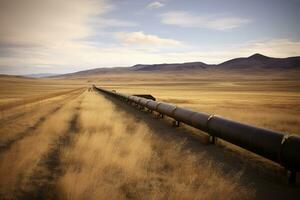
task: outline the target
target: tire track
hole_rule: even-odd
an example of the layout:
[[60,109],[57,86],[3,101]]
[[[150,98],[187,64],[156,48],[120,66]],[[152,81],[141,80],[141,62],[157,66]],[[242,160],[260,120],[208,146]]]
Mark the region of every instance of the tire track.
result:
[[78,121],[80,110],[80,106],[82,101],[80,101],[78,106],[74,108],[76,110],[72,118],[69,123],[69,127],[65,134],[58,138],[51,146],[49,150],[42,158],[39,162],[37,167],[34,172],[29,179],[28,188],[26,189],[22,189],[17,196],[17,199],[27,200],[31,200],[38,199],[36,200],[45,199],[59,199],[59,192],[57,187],[56,189],[56,181],[59,177],[63,175],[64,171],[62,166],[60,156],[61,158],[61,150],[67,146],[71,144],[71,140],[74,135],[78,133],[80,129],[78,125]]
[[[34,106],[38,106],[37,103],[39,102],[35,102],[33,106],[27,110],[22,109],[23,112],[16,114],[15,114],[11,116],[10,115],[2,117],[0,121],[0,125],[6,124],[5,125],[12,123],[17,120],[21,118],[34,110],[35,110]],[[75,98],[81,94],[82,94],[83,90],[82,91],[78,91],[68,94],[63,98],[62,99],[58,99],[54,100],[50,98],[48,99],[43,100],[39,103],[45,104],[42,106],[52,105],[56,103],[59,103],[63,101],[67,101],[73,98],[73,97]]]
[[1,116],[1,121],[0,125],[2,126],[4,124],[10,123],[10,121],[15,120],[17,120],[21,118],[27,114],[28,112],[29,111],[21,113],[20,113],[16,115],[10,116],[5,118],[4,116],[3,120]]
[[20,100],[12,102],[8,102],[10,103],[0,105],[0,111],[3,111],[20,106],[32,103],[34,103],[48,99],[54,98],[60,96],[62,96],[68,94],[72,94],[73,92],[80,91],[84,89],[85,91],[85,88],[79,88],[75,89],[67,91],[52,93],[51,93],[47,95],[39,96],[28,98],[27,98]]
[[11,146],[18,141],[21,140],[27,136],[34,134],[34,132],[49,116],[54,114],[59,110],[62,108],[63,104],[61,105],[50,111],[51,112],[47,114],[38,119],[38,121],[31,126],[26,129],[18,134],[16,135],[18,136],[13,139],[9,140],[8,141],[1,144],[0,145],[0,154],[10,149]]
[[75,99],[76,98],[82,93],[78,93],[80,94],[71,95],[66,98],[62,104],[57,107],[53,109],[45,115],[38,119],[34,124],[23,131],[19,133],[18,133],[16,137],[5,142],[0,143],[0,155],[11,148],[12,145],[26,137],[34,134],[34,131],[50,116],[56,113],[68,102],[76,95]]

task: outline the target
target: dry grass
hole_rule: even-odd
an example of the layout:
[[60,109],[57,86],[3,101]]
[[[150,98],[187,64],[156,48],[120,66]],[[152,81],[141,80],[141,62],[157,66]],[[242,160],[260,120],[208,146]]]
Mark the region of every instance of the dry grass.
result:
[[[82,104],[80,119],[80,127],[82,131],[75,137],[72,146],[65,149],[62,158],[66,171],[64,175],[59,179],[57,187],[61,194],[61,199],[182,199],[235,199],[239,197],[245,199],[254,197],[253,190],[240,185],[239,180],[239,175],[228,174],[224,174],[216,167],[204,159],[205,155],[197,155],[182,149],[182,144],[174,141],[159,138],[153,134],[144,123],[135,121],[134,119],[124,113],[119,111],[109,102],[103,98],[94,94],[89,94],[84,100]],[[237,189],[239,193],[235,192]]]
[[[270,181],[260,180],[259,175],[250,179],[249,185],[245,185],[243,172],[238,169],[229,172],[222,167],[218,161],[214,160],[206,153],[195,153],[187,150],[185,142],[171,137],[162,137],[147,126],[147,122],[140,121],[116,107],[108,100],[93,92],[85,92],[82,104],[80,98],[74,98],[78,95],[67,95],[16,107],[1,113],[0,142],[6,143],[17,138],[24,130],[28,130],[24,136],[0,153],[0,198],[22,198],[24,194],[37,192],[37,189],[45,188],[44,193],[52,193],[53,199],[217,199],[255,199],[255,190],[259,190],[258,186],[250,187],[252,180],[260,185],[266,193],[273,190],[292,191]],[[300,82],[297,78],[289,79],[278,74],[272,78],[256,77],[246,77],[238,75],[227,75],[221,74],[212,76],[199,74],[178,76],[178,74],[143,74],[139,76],[130,74],[119,74],[72,80],[43,80],[0,77],[0,105],[25,99],[69,90],[93,84],[126,93],[151,93],[160,100],[196,110],[221,115],[225,117],[259,126],[292,133],[300,133],[300,88]],[[55,167],[44,161],[52,153],[57,152]],[[59,143],[60,139],[66,136],[70,137],[70,143]],[[51,196],[26,196],[30,199],[39,199]],[[65,105],[55,113],[50,112],[61,105]],[[44,116],[43,123],[33,126]],[[79,111],[79,118],[74,121],[74,117]],[[224,154],[225,161],[232,159]],[[66,99],[75,99],[70,102]],[[38,176],[43,178],[33,179]]]
[[17,139],[20,139],[29,132],[31,132],[50,115],[57,111],[63,105],[68,101],[76,97],[82,93],[82,90],[78,90],[71,93],[66,93],[68,94],[57,96],[59,97],[48,98],[41,101],[12,108],[1,112],[0,119],[0,148],[5,148],[6,145],[12,142]]
[[145,93],[154,95],[158,100],[167,102],[191,109],[218,115],[231,119],[261,127],[268,128],[289,133],[300,134],[300,80],[279,79],[273,80],[264,80],[253,77],[249,80],[242,76],[238,79],[228,80],[226,77],[222,79],[212,79],[198,78],[191,76],[192,77],[179,80],[175,80],[166,79],[153,82],[149,81],[137,82],[132,81],[128,84],[124,82],[99,82],[96,84],[110,89],[114,89],[120,92],[131,94]]
[[56,113],[48,117],[46,121],[34,131],[35,132],[19,141],[13,144],[9,150],[2,155],[0,155],[1,160],[0,167],[0,195],[4,198],[15,198],[19,193],[17,192],[24,190],[29,185],[28,182],[30,178],[34,172],[34,169],[42,158],[43,155],[46,154],[49,149],[51,144],[57,140],[60,136],[68,131],[69,127],[69,123],[75,110],[76,103],[77,105],[79,100],[75,100],[65,105]]
[[33,104],[37,102],[41,102],[46,101],[49,99],[58,97],[67,95],[67,94],[76,92],[83,89],[84,88],[79,88],[81,89],[76,89],[68,91],[59,92],[53,93],[46,95],[40,95],[35,97],[27,98],[22,99],[22,100],[10,102],[5,104],[0,105],[0,111],[2,112],[7,110],[10,109],[17,107],[22,106],[29,104]]
[[26,78],[0,75],[0,107],[6,104],[20,102],[27,99],[37,99],[48,95],[52,95],[55,93],[59,93],[82,87],[87,85],[86,83],[78,82],[80,81],[56,80],[40,79]]
[[75,78],[71,80],[57,79],[44,79],[40,80],[5,77],[0,77],[0,104],[15,101],[33,95],[47,94],[55,92],[89,85],[93,84],[122,92],[131,94],[142,93],[149,93],[161,100],[196,110],[220,115],[231,119],[254,125],[290,133],[300,134],[300,122],[299,118],[300,114],[300,89],[299,70],[293,73],[255,74],[247,74],[219,72],[215,73],[210,72],[190,74],[163,73],[159,74],[144,73],[130,74],[104,74],[100,76],[91,77]]

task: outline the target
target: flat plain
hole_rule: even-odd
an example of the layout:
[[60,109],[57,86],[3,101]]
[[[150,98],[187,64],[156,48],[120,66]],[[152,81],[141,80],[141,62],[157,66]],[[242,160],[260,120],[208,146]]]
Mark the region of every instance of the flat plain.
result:
[[131,94],[151,94],[159,100],[195,110],[212,114],[220,115],[224,117],[253,125],[289,133],[300,134],[300,77],[299,72],[282,76],[278,76],[271,74],[265,76],[236,74],[237,75],[216,73],[220,75],[210,74],[189,74],[182,76],[175,74],[143,74],[135,76],[127,75],[111,78],[110,80],[92,79],[98,85],[121,92]]
[[[299,186],[290,187],[287,183],[282,167],[231,145],[220,143],[208,146],[205,135],[185,126],[174,128],[168,119],[159,120],[149,113],[139,111],[128,105],[105,96],[95,91],[88,91],[92,84],[127,94],[151,94],[158,100],[199,111],[216,114],[238,121],[283,132],[296,134],[300,134],[300,81],[295,74],[266,76],[216,73],[212,74],[186,74],[181,76],[175,73],[144,73],[124,74],[105,74],[92,77],[82,77],[42,79],[32,79],[19,77],[1,76],[0,81],[1,88],[0,149],[0,198],[7,199],[168,199],[258,199],[274,198],[296,199],[300,194]],[[204,136],[195,138],[194,133]]]

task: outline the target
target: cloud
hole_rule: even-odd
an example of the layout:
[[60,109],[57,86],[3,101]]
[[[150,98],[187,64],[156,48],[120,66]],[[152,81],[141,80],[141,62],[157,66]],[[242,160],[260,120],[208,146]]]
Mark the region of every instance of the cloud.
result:
[[15,73],[15,74],[36,72],[38,70],[45,71],[49,70],[56,71],[69,71],[76,66],[82,65],[83,68],[90,64],[96,64],[95,58],[92,63],[87,60],[92,58],[84,52],[88,52],[92,55],[98,55],[99,49],[85,42],[88,37],[98,35],[102,28],[111,27],[130,27],[138,25],[124,20],[105,18],[105,14],[116,8],[108,1],[104,0],[4,0],[0,0],[0,69],[1,73]]
[[57,0],[0,0],[0,25],[1,29],[0,34],[0,44],[44,45],[55,44],[68,40],[72,40],[86,37],[92,34],[93,32],[92,28],[88,25],[90,18],[104,13],[111,9],[111,6],[106,1],[102,0],[98,1],[94,0],[63,0],[65,1]]
[[154,1],[156,2],[153,2],[147,5],[147,8],[151,9],[155,9],[160,8],[164,6],[164,4],[158,1]]
[[0,0],[0,46],[43,46],[56,45],[62,42],[85,38],[95,34],[97,28],[118,27],[133,27],[138,25],[133,22],[112,18],[106,18],[101,16],[114,9],[114,6],[110,4],[108,0],[34,0]]
[[282,58],[294,56],[300,56],[300,41],[295,41],[287,39],[272,39],[274,40],[256,41],[250,42],[245,44],[235,45],[231,45],[220,48],[211,49],[205,50],[197,50],[181,52],[171,52],[164,55],[167,59],[171,61],[180,58],[179,62],[200,61],[212,64],[215,64],[223,62],[233,58],[242,57],[247,57],[251,55],[256,53],[260,53],[266,55],[266,56]]
[[55,72],[56,73],[63,73],[98,67],[129,66],[139,63],[151,64],[156,63],[166,63],[200,61],[208,63],[219,63],[237,57],[245,57],[256,53],[260,53],[274,57],[279,57],[300,56],[300,41],[294,41],[287,39],[275,39],[277,40],[259,41],[251,42],[241,45],[234,45],[223,47],[217,47],[213,49],[206,49],[203,47],[191,50],[184,50],[176,48],[166,51],[159,48],[155,49],[139,48],[131,45],[127,46],[95,46],[85,43],[66,42],[62,46],[53,46],[50,48],[32,47],[24,48],[12,48],[13,56],[0,55],[3,56],[0,60],[0,66],[11,66],[8,68],[2,68],[1,73],[22,74],[28,74],[28,72],[41,73]]
[[296,56],[300,56],[300,42],[287,39],[272,39],[274,40],[262,41],[258,41],[250,43],[246,45],[242,48],[245,53],[260,53],[268,55],[275,57],[285,57]]
[[161,15],[161,19],[162,23],[170,25],[173,25],[181,27],[205,28],[219,30],[227,30],[239,27],[243,25],[247,24],[251,22],[251,20],[243,18],[235,17],[226,17],[206,16],[194,15],[184,11],[171,11]]
[[[141,31],[137,32],[121,32],[105,36],[117,38],[118,43],[113,44],[97,38],[106,27],[134,27],[139,25],[122,19],[110,18],[104,16],[115,8],[104,0],[0,0],[0,73],[21,74],[50,72],[63,73],[97,67],[130,66],[139,63],[153,63],[199,61],[211,63],[217,63],[234,57],[250,55],[257,52],[276,57],[300,56],[300,42],[287,39],[280,39],[264,41],[256,41],[241,45],[224,47],[216,46],[214,50],[208,49],[200,45],[188,47],[184,42],[173,39],[161,37],[157,35],[147,34]],[[206,17],[209,25],[215,29],[233,28],[237,21],[227,18]],[[172,22],[180,21],[188,27],[194,27],[198,20],[188,19],[184,14]],[[93,36],[92,40],[88,41],[89,36]]]
[[161,38],[155,35],[146,34],[141,31],[138,32],[132,32],[128,33],[126,32],[122,32],[116,33],[116,38],[120,41],[125,44],[141,45],[145,45],[164,46],[162,45],[171,46],[177,46],[183,44],[179,41],[171,39]]
[[109,18],[101,18],[96,21],[98,22],[95,22],[95,24],[102,28],[109,27],[134,27],[138,26],[138,24],[134,22],[124,20]]

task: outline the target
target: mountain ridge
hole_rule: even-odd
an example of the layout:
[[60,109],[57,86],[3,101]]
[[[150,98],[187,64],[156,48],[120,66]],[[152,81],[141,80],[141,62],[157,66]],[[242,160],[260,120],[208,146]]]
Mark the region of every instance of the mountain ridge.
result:
[[241,57],[228,60],[219,64],[209,64],[202,62],[171,63],[153,64],[137,64],[130,67],[124,67],[102,68],[97,68],[86,70],[60,75],[55,77],[83,76],[98,75],[96,74],[115,73],[138,72],[191,72],[195,71],[215,69],[222,70],[237,70],[239,71],[244,70],[248,71],[255,70],[261,71],[262,70],[281,70],[300,69],[300,56],[291,57],[283,58],[274,58],[257,53],[247,57]]

